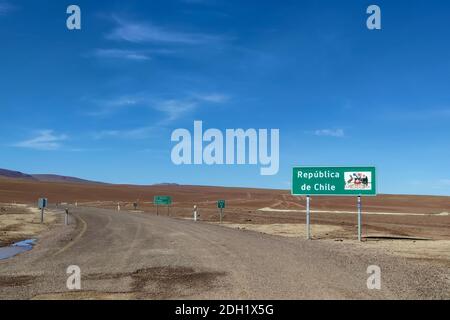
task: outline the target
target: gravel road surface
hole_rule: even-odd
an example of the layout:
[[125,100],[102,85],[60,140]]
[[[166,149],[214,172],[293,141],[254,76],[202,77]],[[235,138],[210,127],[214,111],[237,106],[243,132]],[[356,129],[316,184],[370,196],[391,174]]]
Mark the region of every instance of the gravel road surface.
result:
[[[59,225],[41,237],[33,250],[7,260],[0,261],[0,299],[238,299],[450,299],[449,270],[446,266],[390,256],[380,251],[365,248],[364,244],[346,244],[330,241],[308,241],[296,238],[286,238],[247,231],[236,230],[206,223],[141,213],[91,208],[72,208],[73,219],[78,222],[66,227]],[[67,277],[66,270],[71,264],[81,268],[81,291],[69,291],[66,286]],[[382,290],[368,290],[367,285],[367,267],[374,264],[381,268]]]

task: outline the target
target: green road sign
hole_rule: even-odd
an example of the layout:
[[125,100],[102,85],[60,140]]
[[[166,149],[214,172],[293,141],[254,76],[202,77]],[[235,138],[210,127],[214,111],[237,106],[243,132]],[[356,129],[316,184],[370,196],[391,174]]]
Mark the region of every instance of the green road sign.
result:
[[217,205],[218,208],[220,209],[224,209],[226,205],[225,200],[218,200]]
[[340,196],[355,196],[359,195],[376,196],[376,167],[293,167],[292,195]]
[[168,205],[172,204],[172,197],[168,196],[155,196],[154,199],[154,204],[159,205]]

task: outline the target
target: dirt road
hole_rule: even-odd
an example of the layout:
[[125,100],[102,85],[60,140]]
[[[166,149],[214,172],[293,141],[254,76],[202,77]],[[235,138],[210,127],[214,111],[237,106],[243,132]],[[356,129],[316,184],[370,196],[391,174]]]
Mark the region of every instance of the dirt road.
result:
[[[348,244],[326,241],[308,241],[237,230],[216,225],[143,213],[118,212],[113,210],[86,208],[72,209],[77,220],[76,226],[60,227],[43,235],[33,250],[8,260],[0,261],[0,299],[39,299],[66,298],[71,299],[108,298],[121,299],[226,299],[371,299],[450,298],[449,268],[442,266],[386,255],[382,251],[367,248],[362,244]],[[66,287],[66,270],[71,264],[81,267],[82,291],[69,291]],[[369,265],[377,265],[381,268],[382,290],[368,290],[366,284],[368,276],[366,270]]]

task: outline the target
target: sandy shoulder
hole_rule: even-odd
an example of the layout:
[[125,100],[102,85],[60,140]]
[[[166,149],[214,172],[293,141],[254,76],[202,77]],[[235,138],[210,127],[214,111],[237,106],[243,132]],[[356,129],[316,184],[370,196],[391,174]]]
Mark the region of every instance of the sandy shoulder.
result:
[[[311,225],[312,236],[316,239],[321,238],[326,241],[334,241],[338,240],[346,243],[350,243],[370,249],[377,249],[388,254],[413,259],[417,259],[438,261],[446,265],[450,266],[450,240],[418,240],[396,239],[384,239],[376,240],[372,239],[359,243],[358,241],[349,239],[351,236],[343,227],[328,225]],[[242,230],[249,230],[277,236],[306,238],[306,224],[244,224],[224,223],[220,225],[222,226]]]
[[44,218],[44,224],[40,224],[40,210],[27,205],[17,204],[0,204],[0,246],[4,246],[25,239],[34,238],[43,232],[49,229],[58,219],[58,213],[52,210],[47,209]]
[[388,253],[408,258],[430,260],[439,260],[450,266],[450,240],[380,240],[378,241],[368,241],[364,243],[364,245],[381,249]]
[[[224,223],[220,225],[227,227],[242,230],[247,230],[269,234],[274,235],[289,237],[297,237],[306,238],[306,225],[297,223],[298,224],[248,224]],[[311,232],[314,237],[337,237],[341,236],[344,232],[343,228],[339,226],[327,225],[311,225]]]

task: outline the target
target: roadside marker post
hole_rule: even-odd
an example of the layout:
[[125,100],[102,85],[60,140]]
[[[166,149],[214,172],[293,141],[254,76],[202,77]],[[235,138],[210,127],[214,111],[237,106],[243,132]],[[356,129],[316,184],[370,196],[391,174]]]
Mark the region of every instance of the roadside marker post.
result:
[[69,210],[67,207],[65,210],[65,224],[66,226],[69,225]]
[[194,221],[197,222],[198,216],[197,207],[198,206],[194,205],[194,209],[193,213],[194,217]]
[[377,196],[376,168],[372,166],[360,167],[302,167],[293,167],[292,185],[291,194],[294,196],[306,196],[306,215],[307,239],[311,240],[310,221],[310,197],[314,195],[317,196],[357,196],[358,241],[362,241],[362,196]]

